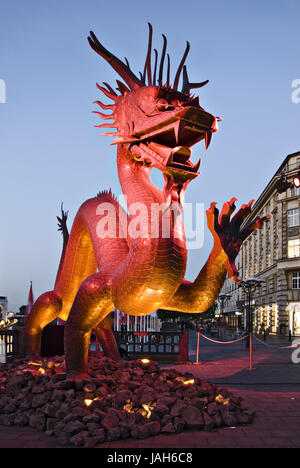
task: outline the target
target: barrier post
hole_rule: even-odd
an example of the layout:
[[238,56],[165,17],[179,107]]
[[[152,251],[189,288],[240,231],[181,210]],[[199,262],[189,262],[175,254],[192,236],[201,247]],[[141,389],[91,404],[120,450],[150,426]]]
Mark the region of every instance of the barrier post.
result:
[[250,331],[249,336],[250,345],[249,354],[249,370],[253,370],[253,335],[252,331]]
[[188,362],[189,360],[189,334],[187,330],[183,333],[179,343],[179,347],[178,362]]
[[197,348],[196,363],[194,364],[199,364],[199,359],[200,343],[200,331],[198,331],[197,334]]

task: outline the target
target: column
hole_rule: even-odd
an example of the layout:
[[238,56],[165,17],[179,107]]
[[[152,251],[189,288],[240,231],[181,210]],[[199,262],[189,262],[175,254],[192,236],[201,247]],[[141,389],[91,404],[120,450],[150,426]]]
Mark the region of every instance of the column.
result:
[[117,326],[116,330],[119,331],[120,329],[119,321],[120,319],[120,312],[118,308],[117,311]]

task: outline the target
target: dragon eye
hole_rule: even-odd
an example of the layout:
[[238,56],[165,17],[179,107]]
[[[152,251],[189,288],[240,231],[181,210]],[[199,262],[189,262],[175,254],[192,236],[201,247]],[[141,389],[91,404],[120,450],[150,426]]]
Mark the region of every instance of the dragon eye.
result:
[[173,109],[174,107],[169,105],[169,103],[164,99],[163,98],[159,98],[156,102],[156,108],[158,111],[162,111],[169,110]]

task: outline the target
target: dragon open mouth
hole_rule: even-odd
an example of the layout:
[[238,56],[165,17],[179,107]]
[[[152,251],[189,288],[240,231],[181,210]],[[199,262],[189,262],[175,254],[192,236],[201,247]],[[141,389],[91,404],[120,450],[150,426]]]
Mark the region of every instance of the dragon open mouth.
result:
[[130,150],[136,160],[141,160],[150,166],[156,167],[161,170],[164,174],[171,176],[176,183],[183,183],[198,177],[201,158],[195,165],[190,159],[191,153],[190,147],[204,139],[206,150],[210,143],[213,132],[218,131],[217,118],[201,109],[192,107],[186,107],[177,112],[172,114],[169,118],[159,122],[145,132],[133,132],[134,142],[131,143]]

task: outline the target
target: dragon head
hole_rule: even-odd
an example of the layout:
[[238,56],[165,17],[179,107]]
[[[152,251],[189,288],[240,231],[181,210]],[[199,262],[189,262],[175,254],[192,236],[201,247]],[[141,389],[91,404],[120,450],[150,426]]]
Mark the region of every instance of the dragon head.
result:
[[[102,109],[114,111],[108,115],[101,112],[94,112],[104,119],[113,119],[113,122],[96,125],[96,127],[116,128],[117,132],[103,134],[117,136],[113,144],[126,145],[129,157],[134,161],[145,166],[155,167],[162,171],[165,177],[165,186],[175,185],[181,187],[186,186],[189,181],[197,177],[201,159],[195,164],[190,161],[191,146],[203,140],[207,149],[211,141],[212,134],[217,131],[219,119],[208,113],[200,106],[199,99],[190,93],[191,89],[199,88],[205,85],[208,81],[200,83],[190,83],[188,77],[187,70],[184,64],[190,47],[188,42],[176,73],[173,86],[170,82],[170,59],[167,53],[167,67],[166,80],[163,85],[164,63],[166,54],[167,42],[166,38],[163,34],[163,46],[160,62],[158,67],[158,52],[154,48],[155,58],[154,72],[151,66],[152,42],[152,27],[149,23],[149,34],[148,49],[143,73],[138,77],[132,72],[127,59],[123,62],[103,47],[92,31],[88,40],[92,48],[112,66],[126,84],[117,80],[119,94],[115,92],[111,86],[106,83],[102,86],[96,84],[102,92],[114,102],[110,105],[106,105],[99,101],[95,101]],[[182,90],[178,92],[178,86],[181,73],[183,73],[183,83]]]

